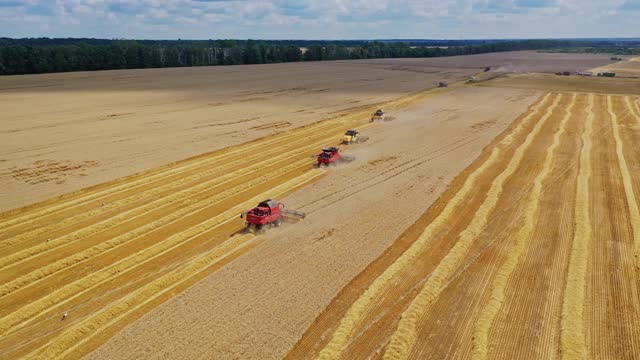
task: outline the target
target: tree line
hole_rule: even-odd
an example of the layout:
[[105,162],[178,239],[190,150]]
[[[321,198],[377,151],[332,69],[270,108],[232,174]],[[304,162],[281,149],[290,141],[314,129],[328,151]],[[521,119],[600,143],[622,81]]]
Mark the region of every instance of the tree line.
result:
[[595,46],[605,46],[599,43],[571,40],[530,40],[504,41],[473,40],[464,45],[444,47],[416,46],[417,41],[305,41],[203,40],[143,40],[137,41],[94,39],[16,39],[0,38],[0,75],[6,75],[60,72],[173,67],[279,63],[286,62],[409,57],[431,57],[465,55],[518,50],[532,50]]

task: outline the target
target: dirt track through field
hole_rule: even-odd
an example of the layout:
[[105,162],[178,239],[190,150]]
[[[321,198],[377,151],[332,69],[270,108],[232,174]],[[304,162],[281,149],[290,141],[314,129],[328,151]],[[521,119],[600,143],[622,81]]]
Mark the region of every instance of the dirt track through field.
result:
[[[312,168],[315,160],[308,158],[323,146],[336,144],[343,131],[354,126],[365,127],[373,108],[366,107],[345,115],[277,135],[183,161],[3,214],[0,222],[0,358],[32,357],[36,358],[77,357],[95,348],[117,331],[146,312],[258,244],[260,240],[249,235],[231,236],[243,226],[237,215],[265,198],[280,198],[323,175],[325,170]],[[418,92],[383,104],[389,111],[398,110],[443,90]]]
[[640,121],[637,96],[562,92],[546,94],[488,147],[475,163],[459,175],[437,202],[398,240],[394,246],[343,289],[287,356],[291,358],[466,358],[493,359],[566,358],[631,359],[640,357],[640,297],[639,286],[640,213],[636,200],[640,194],[640,150],[637,146]]

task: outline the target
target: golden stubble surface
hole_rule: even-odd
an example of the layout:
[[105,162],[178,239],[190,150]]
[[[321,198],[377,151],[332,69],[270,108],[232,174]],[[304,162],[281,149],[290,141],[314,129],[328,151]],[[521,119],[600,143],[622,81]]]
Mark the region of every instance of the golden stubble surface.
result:
[[122,331],[89,357],[98,359],[154,356],[174,358],[186,357],[247,358],[255,359],[282,358],[329,303],[336,293],[395,241],[442,192],[450,180],[470,163],[472,159],[539,96],[538,92],[507,89],[483,89],[462,85],[394,114],[395,120],[361,130],[372,139],[365,143],[346,148],[345,153],[356,156],[356,162],[330,169],[328,176],[283,199],[289,208],[305,211],[308,217],[302,222],[268,233],[261,244],[252,251],[216,272],[172,300],[159,307]]
[[330,118],[363,106],[370,106],[417,91],[436,86],[439,81],[453,82],[474,74],[489,65],[497,71],[557,71],[568,63],[585,69],[609,63],[605,55],[584,56],[516,52],[436,59],[393,59],[238,66],[110,71],[0,77],[0,212],[104,182],[218,149],[288,130],[326,118]]
[[[525,237],[540,211],[538,202],[519,200],[545,197],[545,181],[555,169],[558,154],[566,146],[585,95],[546,94],[456,178],[445,193],[423,217],[419,216],[489,142],[540,95],[536,90],[454,85],[449,88],[401,95],[418,86],[416,72],[454,79],[482,62],[474,62],[459,72],[440,64],[404,59],[398,62],[373,61],[368,75],[389,72],[412,75],[379,91],[383,78],[372,87],[350,84],[356,88],[309,92],[300,101],[327,102],[321,95],[328,91],[337,107],[290,115],[299,122],[249,117],[239,122],[240,112],[253,111],[253,102],[283,102],[270,110],[280,118],[295,106],[297,88],[250,90],[254,77],[234,88],[238,75],[233,68],[223,68],[207,78],[200,69],[157,70],[154,77],[143,71],[33,76],[3,89],[12,94],[11,104],[24,100],[21,115],[7,122],[6,134],[13,152],[2,163],[8,166],[6,197],[23,204],[85,184],[69,180],[85,178],[92,184],[189,155],[268,134],[273,136],[200,155],[0,215],[0,356],[33,358],[78,357],[97,347],[136,319],[203,279],[199,285],[148,314],[92,355],[96,357],[207,356],[259,358],[284,356],[327,305],[331,306],[315,322],[328,321],[328,327],[313,325],[296,348],[307,354],[335,352],[326,342],[343,314],[333,312],[336,305],[345,312],[352,300],[340,300],[342,296],[359,296],[360,288],[380,276],[440,213],[454,213],[445,206],[450,200],[457,209],[450,233],[465,234],[457,244],[446,234],[438,235],[436,254],[412,256],[381,282],[386,290],[411,261],[425,262],[400,282],[406,292],[385,291],[384,302],[369,309],[371,296],[346,331],[359,334],[337,347],[339,353],[369,354],[383,349],[395,335],[399,340],[394,348],[415,353],[412,343],[422,343],[420,330],[440,297],[451,296],[451,302],[462,301],[450,286],[468,257],[493,238],[491,234],[478,235],[510,199],[527,205],[529,217],[520,228],[505,214],[496,229],[509,229],[519,240],[512,246],[518,257],[501,260],[500,276],[485,270],[485,286],[491,285],[499,304],[510,301],[503,279],[516,272],[531,240]],[[306,189],[287,198],[287,204],[311,214],[303,223],[263,237],[232,236],[242,226],[237,213],[268,197],[282,198],[300,188]],[[364,124],[377,105],[389,110],[396,120],[363,129],[373,140],[347,150],[359,159],[348,166],[327,172],[310,168],[310,156],[321,146],[334,144],[344,130]],[[82,117],[117,105],[143,108],[141,118],[164,118],[167,126],[155,133],[138,117],[122,111],[86,122]],[[234,121],[211,120],[210,106],[192,105],[216,97],[231,97],[230,103],[212,103]],[[627,201],[635,187],[634,158],[618,164],[632,170],[621,171]],[[502,313],[478,300],[474,314],[493,324]],[[357,63],[341,62],[329,70],[345,78],[361,71]],[[459,336],[492,339],[493,327],[468,327]],[[234,138],[219,129],[230,127],[244,133],[252,121],[258,121],[255,134]],[[616,130],[617,154],[633,151],[633,147],[619,145],[629,134],[623,124]],[[175,113],[207,124],[184,134],[180,127],[192,120],[176,121]],[[378,95],[344,107],[345,96],[360,96],[370,91]],[[395,319],[409,308],[418,309],[405,314],[410,324],[395,332]],[[605,328],[618,320],[591,318],[586,310],[584,320]],[[462,346],[460,351],[492,351],[480,341]],[[370,326],[357,331],[362,316],[375,313],[381,311]],[[114,141],[111,130],[135,135],[135,141]],[[113,156],[112,168],[93,158],[92,153]],[[607,113],[617,114],[621,97],[613,96]],[[214,79],[227,88],[219,94],[209,91]],[[624,98],[626,107],[638,110],[638,98]],[[567,302],[556,284],[554,302]],[[9,190],[16,181],[34,191]],[[431,283],[423,272],[440,268]],[[332,82],[324,69],[315,80]],[[522,192],[529,182],[537,184],[531,194]],[[105,98],[93,81],[98,81],[110,95]],[[375,349],[358,347],[361,341],[377,345]],[[549,134],[555,123],[563,124],[563,130]],[[194,147],[184,145],[197,138],[204,142]],[[612,120],[612,126],[627,119],[623,114]],[[273,81],[277,69],[259,81]],[[56,120],[43,116],[48,105]],[[103,128],[92,121],[115,121]],[[565,262],[556,259],[556,276]],[[177,88],[183,99],[171,102]],[[37,98],[44,107],[28,107]],[[147,140],[147,155],[138,151]],[[332,297],[353,279],[331,304]],[[593,303],[586,294],[583,308]],[[562,337],[549,329],[549,338]],[[232,75],[225,83],[223,69]],[[635,287],[621,286],[633,295]],[[567,258],[577,252],[566,248]],[[286,73],[296,79],[291,66]],[[320,115],[330,119],[315,123]],[[430,244],[431,238],[414,243]],[[462,195],[451,189],[467,189]],[[29,165],[16,168],[15,161]],[[80,157],[63,158],[61,153]]]
[[631,359],[640,356],[640,329],[639,278],[640,217],[637,200],[640,191],[638,153],[640,120],[639,97],[635,95],[552,92],[545,95],[488,147],[475,163],[460,174],[438,201],[381,257],[374,262],[340,293],[289,354],[289,358],[459,358],[492,359],[566,358]]
[[[390,121],[377,126],[365,125],[373,108],[362,108],[338,117],[251,142],[202,155],[3,214],[0,229],[0,352],[3,358],[32,357],[38,358],[77,357],[91,350],[146,312],[263,242],[265,237],[232,235],[243,226],[237,215],[265,198],[279,199],[326,174],[326,169],[315,169],[309,156],[325,145],[336,145],[344,130],[354,127],[362,129],[389,128]],[[446,99],[445,92],[458,91],[461,96],[478,101],[480,96],[500,98],[511,96],[512,92],[481,92],[455,84],[451,88],[419,92],[384,103],[386,109],[399,115],[404,108],[433,97]],[[489,118],[487,123],[470,123],[467,136],[478,146],[509,120],[507,115],[499,122]],[[366,170],[378,163],[366,149],[355,147],[354,152],[364,167],[358,179],[371,179]],[[434,144],[436,149],[457,148],[456,138],[463,135],[456,132]],[[406,129],[398,134],[412,134],[408,130],[422,124],[415,120],[401,126]],[[513,107],[531,97],[532,92],[521,92]],[[380,160],[393,170],[397,156]],[[402,147],[407,151],[422,140],[413,138]],[[493,109],[486,104],[482,118],[486,119]],[[446,134],[456,125],[448,124],[441,131]],[[463,117],[454,117],[447,120],[461,122]],[[304,223],[313,224],[313,217]],[[372,139],[370,149],[376,148]],[[380,134],[378,142],[386,137]]]

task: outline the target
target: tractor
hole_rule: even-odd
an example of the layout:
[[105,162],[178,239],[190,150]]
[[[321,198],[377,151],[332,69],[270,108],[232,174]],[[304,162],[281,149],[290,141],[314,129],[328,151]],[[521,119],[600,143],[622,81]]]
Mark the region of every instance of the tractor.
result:
[[305,213],[294,211],[284,209],[284,204],[270,199],[261,202],[255,207],[247,211],[240,214],[240,218],[245,218],[246,224],[244,232],[248,233],[252,231],[255,233],[262,233],[265,227],[279,227],[282,223],[284,219],[302,220],[306,217]]
[[341,140],[342,145],[343,144],[350,144],[359,143],[367,141],[370,137],[358,135],[360,133],[356,130],[350,129],[352,130],[347,130]]

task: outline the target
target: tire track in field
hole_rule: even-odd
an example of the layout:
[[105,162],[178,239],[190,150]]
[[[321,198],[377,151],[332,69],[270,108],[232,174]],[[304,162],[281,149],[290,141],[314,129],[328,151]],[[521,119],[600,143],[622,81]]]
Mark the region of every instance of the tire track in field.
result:
[[622,176],[624,188],[632,230],[636,268],[640,268],[640,213],[636,199],[634,194],[631,176],[624,154],[622,140],[620,135],[620,131],[617,114],[614,112],[610,94],[607,97],[607,110],[611,118],[613,129],[614,138],[616,146],[616,152],[618,163]]
[[586,359],[588,353],[587,338],[584,323],[584,308],[586,292],[586,280],[590,245],[593,240],[591,230],[589,185],[591,174],[591,156],[593,124],[594,115],[593,110],[594,103],[593,94],[589,94],[585,127],[582,134],[582,146],[580,154],[579,169],[577,184],[575,210],[575,229],[568,269],[561,321],[561,336],[560,343],[562,359]]
[[[571,111],[576,100],[574,95],[558,130],[554,135],[552,146],[548,148],[541,172],[534,179],[533,188],[526,200],[524,215],[524,223],[514,236],[514,243],[509,252],[506,261],[499,269],[491,286],[491,296],[488,303],[482,309],[474,327],[472,355],[474,359],[489,359],[489,334],[494,320],[501,308],[505,298],[505,291],[509,278],[516,267],[529,242],[535,226],[535,221],[538,214],[543,185],[552,170],[553,157],[556,149],[560,143],[560,136],[564,133],[566,124],[571,116]],[[549,109],[548,115],[549,117],[553,109]]]
[[[385,359],[407,358],[417,339],[417,322],[425,313],[429,304],[439,295],[447,279],[454,273],[468,253],[474,240],[486,226],[490,216],[497,204],[507,179],[511,177],[519,166],[527,150],[541,131],[542,128],[562,98],[562,95],[557,95],[553,103],[531,132],[527,136],[525,140],[517,149],[506,168],[495,179],[484,201],[465,230],[460,233],[453,247],[431,274],[423,287],[402,315],[397,329],[391,339],[384,355]],[[561,129],[563,129],[567,118],[563,122]],[[576,100],[572,98],[572,104]],[[558,139],[560,134],[556,133]]]
[[[338,358],[350,337],[375,298],[383,294],[391,280],[405,268],[413,263],[417,257],[427,245],[433,233],[446,224],[447,220],[463,202],[472,191],[477,178],[499,160],[500,148],[497,146],[492,149],[490,156],[481,166],[468,176],[460,190],[446,205],[442,212],[424,231],[423,235],[417,240],[370,285],[348,310],[333,333],[329,342],[317,356],[322,359],[331,359]],[[526,116],[511,133],[502,140],[501,144],[507,146],[513,142],[516,134],[521,132],[525,125],[538,111],[539,107],[546,102],[551,94],[547,94],[535,110]]]
[[298,183],[303,184],[321,175],[324,171],[319,169],[315,169],[291,181],[292,186],[286,183],[277,187],[265,194],[261,194],[239,204],[205,222],[170,236],[161,242],[149,248],[145,248],[122,259],[107,268],[94,272],[50,293],[43,297],[26,305],[18,310],[1,319],[0,326],[0,335],[7,335],[29,324],[28,320],[33,318],[45,311],[51,311],[96,288],[133,269],[141,268],[150,261],[177,248],[202,233],[212,229],[236,218],[238,214],[248,207],[262,200],[266,197],[272,197],[285,191],[289,188],[296,187]]

